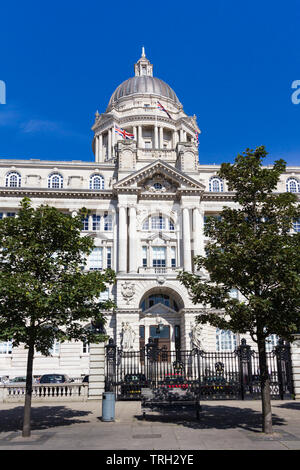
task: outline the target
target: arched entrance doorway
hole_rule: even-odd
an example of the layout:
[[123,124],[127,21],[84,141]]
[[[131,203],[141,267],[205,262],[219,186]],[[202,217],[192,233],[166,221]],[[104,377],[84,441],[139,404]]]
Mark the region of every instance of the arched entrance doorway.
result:
[[180,349],[181,339],[181,316],[179,312],[184,306],[182,299],[178,293],[172,289],[168,288],[155,288],[146,292],[142,298],[140,304],[141,313],[140,318],[139,334],[140,338],[140,349],[145,346],[151,337],[159,348],[163,348],[168,350],[175,349]]

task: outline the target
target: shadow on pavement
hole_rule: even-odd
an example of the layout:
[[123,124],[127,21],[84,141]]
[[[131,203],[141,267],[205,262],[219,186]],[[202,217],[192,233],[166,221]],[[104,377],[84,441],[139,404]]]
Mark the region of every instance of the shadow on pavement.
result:
[[[42,430],[62,426],[67,426],[78,423],[82,423],[89,422],[78,418],[86,416],[92,412],[88,411],[84,411],[74,410],[61,406],[40,406],[42,407],[32,408],[31,413],[31,430]],[[22,429],[24,408],[23,406],[18,406],[8,410],[0,410],[0,432],[7,432],[18,431]]]
[[300,403],[299,401],[297,402],[291,402],[285,403],[278,405],[276,405],[276,407],[280,408],[284,408],[287,409],[300,411]]
[[[202,410],[200,413],[200,418],[198,421],[194,413],[190,412],[179,413],[181,411],[169,411],[164,413],[154,414],[152,411],[146,412],[145,420],[149,422],[157,422],[172,423],[188,427],[194,429],[230,429],[239,428],[259,433],[262,429],[262,413],[249,408],[240,408],[231,406],[217,405],[202,405]],[[272,413],[273,422],[273,426],[287,425],[287,421]],[[135,419],[142,421],[144,417],[136,415]]]

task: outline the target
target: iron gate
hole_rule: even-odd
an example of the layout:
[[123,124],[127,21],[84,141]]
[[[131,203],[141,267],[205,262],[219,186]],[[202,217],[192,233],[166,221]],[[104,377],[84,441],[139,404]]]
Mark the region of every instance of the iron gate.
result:
[[[181,395],[191,399],[209,400],[216,399],[258,399],[261,395],[258,353],[252,349],[243,338],[240,345],[234,352],[208,352],[196,349],[185,351],[179,350],[171,351],[164,348],[159,348],[151,339],[145,347],[138,351],[126,352],[116,346],[111,338],[106,348],[106,370],[105,387],[106,391],[114,391],[118,400],[125,400],[140,399],[147,390],[155,390],[166,391],[173,389]],[[288,399],[293,397],[293,387],[290,346],[280,341],[273,351],[267,352],[267,359],[270,383],[271,399]]]

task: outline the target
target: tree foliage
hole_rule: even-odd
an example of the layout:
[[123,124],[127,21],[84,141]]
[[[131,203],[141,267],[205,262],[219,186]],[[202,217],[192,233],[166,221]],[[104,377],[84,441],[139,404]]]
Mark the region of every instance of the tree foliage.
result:
[[81,269],[85,266],[87,257],[94,245],[93,239],[87,236],[81,236],[82,218],[87,211],[83,210],[76,216],[67,215],[50,206],[43,205],[34,210],[29,199],[25,197],[21,202],[17,217],[7,217],[0,221],[0,340],[13,340],[14,347],[23,344],[27,348],[34,343],[35,350],[47,356],[54,340],[63,341],[74,339],[87,342],[104,340],[105,336],[96,329],[86,328],[87,323],[91,320],[99,326],[105,323],[103,311],[113,307],[112,301],[101,302],[99,298],[102,292],[106,290],[108,285],[114,282],[114,273],[110,269],[105,272],[85,272]]
[[[277,160],[272,167],[263,167],[262,163],[266,154],[265,147],[258,147],[255,151],[248,149],[236,158],[234,164],[223,163],[218,175],[227,181],[229,191],[233,191],[234,206],[224,207],[219,218],[209,217],[204,232],[210,238],[206,248],[206,256],[195,257],[195,265],[205,276],[184,272],[180,273],[179,278],[192,294],[193,302],[212,308],[204,311],[197,319],[200,323],[209,323],[221,329],[242,333],[250,333],[254,341],[265,339],[271,334],[275,334],[289,341],[293,341],[293,334],[300,331],[300,233],[293,233],[293,223],[300,218],[300,212],[296,194],[275,192],[281,174],[285,172],[285,161]],[[238,290],[242,296],[242,300],[231,297],[230,292],[233,288]]]

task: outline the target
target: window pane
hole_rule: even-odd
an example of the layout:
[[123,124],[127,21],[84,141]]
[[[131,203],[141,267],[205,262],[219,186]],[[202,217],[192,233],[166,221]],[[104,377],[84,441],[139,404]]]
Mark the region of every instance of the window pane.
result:
[[88,268],[91,270],[101,270],[103,267],[103,259],[102,254],[103,256],[103,251],[102,247],[100,248],[94,248],[91,254],[89,255],[88,260]]
[[112,229],[112,215],[110,214],[105,214],[104,217],[104,230],[107,231],[111,231]]
[[153,267],[165,267],[166,265],[166,248],[164,247],[154,247],[152,248],[153,260]]
[[94,213],[93,218],[93,222],[92,227],[93,231],[97,231],[101,229],[100,228],[101,216],[99,215],[95,215]]

